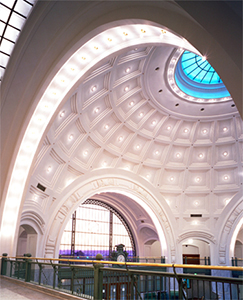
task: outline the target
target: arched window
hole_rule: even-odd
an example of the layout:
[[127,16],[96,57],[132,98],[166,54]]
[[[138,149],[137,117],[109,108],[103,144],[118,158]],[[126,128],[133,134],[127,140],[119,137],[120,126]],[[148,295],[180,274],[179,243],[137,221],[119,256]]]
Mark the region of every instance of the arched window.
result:
[[115,245],[120,244],[124,244],[129,256],[136,256],[136,252],[135,245],[131,230],[123,216],[112,207],[103,202],[93,199],[89,199],[82,203],[79,207],[73,214],[64,230],[61,241],[59,253],[61,255],[92,257],[99,253],[100,253],[105,257],[111,256],[111,253],[114,249]]

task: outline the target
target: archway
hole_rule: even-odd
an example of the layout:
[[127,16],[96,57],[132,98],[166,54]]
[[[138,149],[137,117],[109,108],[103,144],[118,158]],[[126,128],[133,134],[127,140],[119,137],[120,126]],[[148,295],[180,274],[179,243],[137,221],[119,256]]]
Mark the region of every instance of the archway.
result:
[[[119,211],[115,208],[116,204],[110,205],[103,201],[99,200],[94,195],[92,198],[88,199],[81,204],[79,206],[73,213],[63,232],[61,241],[59,255],[67,255],[83,257],[90,257],[95,258],[96,254],[102,254],[106,261],[111,258],[116,245],[123,244],[127,253],[128,257],[136,257],[136,245],[131,227],[124,213]],[[106,198],[106,194],[104,194],[102,198]]]
[[29,225],[21,225],[19,229],[18,241],[17,245],[17,249],[16,256],[22,256],[27,253],[29,253],[34,257],[36,256],[37,244],[37,233],[34,228]]
[[183,242],[182,247],[183,263],[188,264],[194,264],[209,265],[210,263],[210,244],[206,241],[195,238],[189,238],[189,239]]
[[[223,224],[221,230],[220,240],[219,247],[219,263],[222,264],[231,264],[231,260],[233,256],[234,257],[236,241],[240,232],[242,232],[241,230],[243,223],[243,201],[242,197],[241,197],[237,205],[234,205],[234,202],[230,203],[232,205],[228,208],[230,209],[230,213],[227,214],[227,218],[225,222]],[[222,218],[224,217],[223,215]]]
[[[45,234],[45,247],[44,252],[46,257],[58,256],[61,239],[63,231],[73,212],[83,202],[87,199],[91,198],[95,195],[99,195],[99,199],[105,199],[104,196],[108,193],[114,197],[106,198],[106,202],[110,204],[112,199],[116,199],[115,208],[124,214],[131,226],[138,252],[142,252],[140,247],[142,247],[147,240],[144,239],[142,244],[138,244],[140,240],[139,235],[140,229],[146,225],[144,221],[147,219],[147,228],[152,228],[155,233],[156,239],[160,241],[161,249],[161,255],[168,257],[168,260],[175,261],[175,251],[173,231],[165,213],[158,204],[156,198],[145,190],[144,187],[113,175],[113,178],[105,178],[92,180],[88,183],[84,184],[73,192],[68,198],[65,198],[59,208],[51,218],[50,228]],[[127,207],[135,207],[136,214],[132,209],[128,211]],[[117,195],[122,195],[122,199],[119,203]],[[82,195],[82,198],[78,197],[78,195]],[[134,215],[136,215],[136,220],[134,219]]]

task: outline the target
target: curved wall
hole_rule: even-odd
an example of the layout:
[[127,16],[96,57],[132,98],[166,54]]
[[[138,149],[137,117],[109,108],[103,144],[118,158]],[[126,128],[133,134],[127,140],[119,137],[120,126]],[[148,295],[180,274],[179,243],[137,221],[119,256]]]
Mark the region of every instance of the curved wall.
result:
[[[2,138],[3,151],[2,162],[2,173],[3,183],[1,207],[1,215],[2,215],[13,165],[17,154],[18,148],[24,135],[29,120],[35,109],[40,98],[56,72],[66,59],[78,49],[79,45],[89,40],[96,33],[96,28],[102,28],[107,29],[107,24],[112,21],[109,26],[114,26],[118,20],[143,19],[144,24],[157,23],[177,33],[189,40],[201,53],[210,52],[208,59],[213,66],[218,70],[224,82],[240,109],[241,101],[239,95],[241,74],[237,66],[233,63],[231,58],[210,34],[204,30],[173,2],[140,2],[103,2],[99,3],[93,2],[89,4],[81,2],[68,2],[38,2],[26,25],[14,51],[2,84]],[[1,251],[14,255],[16,247],[16,242],[7,240],[2,245]],[[24,205],[24,197],[20,206],[18,220],[16,227],[16,237],[18,232],[21,211]],[[170,216],[169,223],[177,223],[167,211]],[[235,74],[230,79],[228,74]],[[163,216],[159,222],[164,223]],[[220,64],[224,61],[223,70]],[[26,185],[24,195],[28,191]],[[45,131],[45,134],[49,130],[50,125]],[[171,242],[173,246],[174,240],[173,236]],[[204,39],[208,43],[201,43]],[[38,216],[40,220],[44,217]],[[167,234],[170,235],[170,228]],[[51,228],[50,223],[47,228]],[[159,225],[163,227],[168,225]]]

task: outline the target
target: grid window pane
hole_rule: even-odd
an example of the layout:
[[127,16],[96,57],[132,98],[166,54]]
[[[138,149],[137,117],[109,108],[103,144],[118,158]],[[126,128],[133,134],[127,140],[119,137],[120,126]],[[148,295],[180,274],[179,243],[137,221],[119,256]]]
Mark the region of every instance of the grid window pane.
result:
[[[129,235],[125,227],[116,215],[108,209],[98,205],[89,204],[80,205],[76,212],[75,237],[75,248],[74,255],[87,257],[94,256],[98,253],[100,253],[104,256],[108,256],[109,252],[110,224],[110,214],[112,214],[112,249],[114,249],[116,245],[121,243],[125,245],[126,249],[131,256],[132,254],[132,247]],[[60,255],[70,255],[71,251],[72,233],[72,216],[65,229],[61,240],[60,251]]]

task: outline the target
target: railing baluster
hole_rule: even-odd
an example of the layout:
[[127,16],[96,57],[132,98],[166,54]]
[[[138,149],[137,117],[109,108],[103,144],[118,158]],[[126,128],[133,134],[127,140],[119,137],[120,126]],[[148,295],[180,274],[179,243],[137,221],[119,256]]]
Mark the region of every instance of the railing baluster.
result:
[[222,282],[222,286],[223,296],[223,300],[225,300],[225,293],[224,286],[224,282]]
[[[153,268],[153,264],[139,264],[135,267],[126,262],[126,268],[121,267],[122,263],[114,267],[106,267],[102,266],[98,271],[98,282],[96,282],[94,268],[94,266],[102,263],[99,261],[88,261],[94,265],[75,265],[76,261],[71,261],[63,263],[59,260],[56,260],[60,263],[55,263],[55,259],[44,259],[46,258],[32,260],[26,257],[15,260],[3,256],[2,259],[3,272],[9,276],[19,277],[22,281],[23,276],[26,282],[32,280],[32,270],[36,270],[37,274],[33,279],[41,285],[50,285],[55,289],[59,288],[68,289],[71,294],[78,294],[84,298],[95,299],[116,299],[125,297],[128,299],[139,300],[147,298],[168,299],[181,299],[194,298],[215,299],[215,292],[217,297],[221,296],[221,299],[242,299],[241,291],[243,283],[239,278],[219,277],[204,275],[198,275],[186,273],[181,274],[165,272],[165,266],[161,265],[163,272],[156,271],[158,264],[155,269],[149,271],[148,266]],[[190,272],[190,266],[172,265],[167,264],[166,267],[181,268],[185,267]],[[241,272],[241,267],[227,267],[227,270],[237,271]],[[224,270],[224,267],[214,266],[209,269],[215,269]],[[37,269],[33,266],[39,265]],[[142,270],[143,266],[147,269]],[[188,283],[191,283],[188,289]],[[103,295],[103,289],[106,291]],[[139,265],[140,269],[136,269]],[[106,264],[110,263],[105,261]]]

